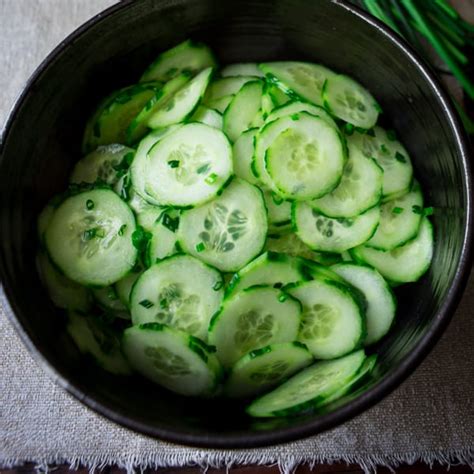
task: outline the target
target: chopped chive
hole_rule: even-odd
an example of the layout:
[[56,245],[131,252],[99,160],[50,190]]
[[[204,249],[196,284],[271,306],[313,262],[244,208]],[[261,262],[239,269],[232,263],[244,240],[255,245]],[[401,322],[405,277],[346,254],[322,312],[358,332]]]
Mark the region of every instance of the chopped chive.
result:
[[83,240],[86,241],[92,240],[96,235],[97,230],[96,228],[92,228],[87,230],[83,232]]
[[288,295],[284,294],[282,294],[278,297],[278,301],[280,302],[284,302],[288,299]]
[[97,228],[95,234],[96,237],[102,238],[106,236],[106,232],[105,232],[104,228]]
[[396,138],[396,134],[394,130],[392,129],[390,129],[386,131],[387,140],[394,141],[398,138]]
[[381,149],[382,153],[386,153],[385,154],[389,153],[388,149],[385,144],[381,144],[380,147],[380,151]]
[[347,135],[352,135],[354,132],[354,125],[350,123],[346,123],[344,126],[344,130]]
[[423,213],[425,217],[426,216],[430,216],[434,214],[434,208],[432,207],[428,207],[426,208],[425,208]]
[[374,107],[378,113],[383,113],[383,110],[378,102],[375,101],[373,105],[374,105]]
[[180,163],[179,160],[171,160],[167,162],[169,163],[167,164],[171,167],[169,168],[175,168],[179,167]]
[[166,298],[165,298],[161,300],[160,301],[160,308],[164,309],[168,308],[168,302]]
[[207,163],[203,165],[202,165],[196,169],[197,174],[202,174],[206,173],[209,169],[211,164]]
[[195,248],[197,252],[201,252],[205,250],[205,244],[202,242],[198,243],[195,247]]
[[120,228],[118,232],[118,234],[119,236],[123,236],[127,226],[126,224],[123,224]]
[[140,300],[139,304],[147,309],[148,309],[154,306],[154,303],[146,299],[145,299],[141,301]]
[[218,175],[214,173],[211,173],[205,180],[206,183],[209,184],[214,184],[216,181],[218,177]]
[[392,209],[392,213],[397,214],[401,214],[404,210],[404,208],[399,207],[395,207]]
[[130,166],[133,160],[134,156],[134,152],[130,152],[126,154],[125,154],[123,158],[123,161],[129,166]]
[[413,205],[412,208],[412,212],[416,214],[422,215],[423,214],[423,210],[421,206],[417,205]]
[[175,233],[179,225],[179,217],[173,218],[168,215],[170,214],[165,213],[164,212],[162,221],[162,225],[172,232]]
[[290,116],[293,121],[298,121],[300,117],[299,118],[299,114],[295,114],[297,113],[293,114]]
[[88,199],[86,202],[86,206],[87,210],[92,210],[94,207],[94,202],[92,200]]
[[277,289],[279,289],[283,287],[283,283],[279,282],[276,283],[272,286]]
[[281,205],[283,203],[284,199],[280,196],[272,192],[271,194],[273,202],[277,205]]
[[218,291],[222,288],[224,284],[222,280],[221,280],[219,281],[218,281],[214,284],[213,289],[214,291]]
[[406,157],[401,153],[397,151],[395,154],[395,159],[400,162],[405,163],[407,162]]

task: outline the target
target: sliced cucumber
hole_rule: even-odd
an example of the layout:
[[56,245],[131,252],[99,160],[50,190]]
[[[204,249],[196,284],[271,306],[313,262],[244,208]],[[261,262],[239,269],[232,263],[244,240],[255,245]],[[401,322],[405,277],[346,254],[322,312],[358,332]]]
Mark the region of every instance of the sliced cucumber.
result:
[[151,236],[147,248],[147,261],[149,265],[156,263],[160,260],[177,253],[176,242],[177,244],[177,233],[179,221],[179,213],[177,210],[169,209],[167,210],[162,210],[161,213],[150,228]]
[[132,373],[129,365],[121,352],[120,341],[117,333],[103,322],[96,316],[87,315],[71,311],[68,315],[67,331],[74,341],[81,353],[88,354],[93,357],[97,364],[107,371],[117,375],[128,375]]
[[216,60],[211,50],[204,44],[195,42],[191,40],[186,40],[178,45],[160,54],[157,58],[145,71],[139,82],[146,82],[155,80],[165,82],[174,78],[183,72],[189,72],[194,74],[205,68],[212,67],[216,67]]
[[266,189],[263,193],[268,214],[268,220],[269,224],[275,226],[279,226],[287,224],[291,222],[291,202],[284,200],[273,192]]
[[381,250],[391,250],[406,243],[417,235],[420,227],[423,211],[423,197],[419,185],[415,185],[411,191],[400,198],[392,200],[381,205],[381,216],[379,225],[374,235],[366,243],[367,246]]
[[333,396],[354,379],[364,362],[365,356],[363,349],[346,356],[335,360],[317,362],[294,376],[271,392],[262,396],[251,403],[246,410],[251,416],[258,417],[291,416],[306,411],[319,408],[330,401],[334,400]]
[[290,96],[281,90],[278,86],[273,83],[268,83],[267,81],[267,88],[268,92],[272,99],[275,106],[275,107],[279,107],[293,100]]
[[375,268],[388,280],[394,283],[401,283],[414,282],[420,279],[430,266],[433,254],[433,229],[431,224],[428,219],[423,217],[419,232],[416,238],[410,241],[403,246],[397,247],[390,251],[383,251],[364,246],[357,247],[349,251],[355,260],[367,263]]
[[311,364],[314,358],[303,344],[296,342],[286,342],[288,343],[275,344],[264,347],[251,352],[238,360],[231,370],[229,377],[225,386],[225,393],[232,398],[240,398],[252,396],[269,390],[297,372]]
[[184,251],[226,272],[237,271],[262,251],[267,231],[267,220],[265,207],[261,190],[236,177],[219,197],[202,207],[182,212],[179,229],[179,242]]
[[261,108],[264,83],[260,80],[246,82],[236,94],[226,109],[223,117],[224,131],[231,141],[235,142],[242,133],[250,128],[253,121]]
[[189,123],[158,141],[148,152],[147,156],[148,160],[143,171],[146,175],[144,179],[146,195],[162,205],[169,205],[183,207],[203,204],[216,196],[223,187],[232,174],[232,151],[230,143],[221,130],[198,123]]
[[359,148],[365,156],[375,159],[384,172],[383,185],[383,195],[388,199],[404,194],[409,191],[412,182],[413,174],[413,170],[409,154],[400,142],[395,139],[380,127],[375,126],[372,133],[363,134],[356,132],[347,138],[349,146],[353,146]]
[[207,338],[207,331],[211,317],[219,309],[223,296],[223,280],[219,272],[196,259],[190,256],[176,255],[153,265],[140,276],[133,288],[131,296],[131,305],[132,321],[134,325],[151,322],[164,323],[185,331],[204,340]]
[[262,286],[255,286],[231,295],[224,303],[220,311],[212,318],[209,328],[209,343],[217,347],[217,356],[224,367],[229,368],[244,354],[267,345],[282,342],[290,342],[296,339],[300,322],[301,306],[297,300],[275,288]]
[[280,254],[273,252],[265,252],[246,266],[233,276],[228,286],[228,293],[237,291],[241,291],[252,286],[259,285],[268,285],[280,288],[290,283],[300,281],[306,279],[302,271],[302,263],[299,259],[284,254]]
[[123,172],[127,170],[134,157],[135,151],[125,146],[116,144],[105,146],[101,146],[83,158],[76,164],[70,177],[70,182],[79,184],[82,183],[96,183],[98,180],[103,183],[110,185],[115,185],[121,177]]
[[49,202],[43,209],[40,213],[37,220],[37,226],[38,236],[42,246],[44,242],[44,234],[49,224],[49,223],[53,216],[55,211],[55,207]]
[[376,124],[378,117],[380,108],[376,101],[369,91],[362,86],[357,82],[349,77],[344,75],[334,75],[327,80],[324,86],[323,91],[324,106],[330,113],[343,120],[355,126],[367,129],[371,128]]
[[376,205],[380,202],[382,195],[383,173],[382,169],[378,166],[375,160],[365,157],[356,147],[349,147],[349,158],[344,168],[342,179],[336,188],[330,193],[309,203],[312,208],[329,217],[352,217],[362,213]]
[[312,115],[317,116],[324,120],[335,128],[337,128],[337,125],[331,116],[324,108],[310,103],[298,101],[291,101],[275,109],[270,113],[266,119],[266,123],[268,123],[282,117],[289,116],[301,112],[306,112]]
[[365,336],[365,329],[364,314],[358,302],[358,298],[348,286],[332,280],[317,277],[314,281],[303,282],[289,287],[287,291],[301,302],[303,310],[298,340],[304,343],[317,359],[330,359],[342,356],[351,352],[361,345]]
[[131,270],[135,264],[137,257],[137,251],[132,242],[132,235],[136,228],[135,219],[131,210],[113,191],[105,189],[95,189],[66,198],[56,210],[45,232],[45,243],[52,261],[71,279],[79,283],[87,285],[106,286],[116,282]]
[[247,76],[264,77],[264,75],[256,63],[236,63],[225,66],[220,73],[222,77],[237,76]]
[[106,287],[92,290],[93,295],[100,307],[101,307],[105,310],[118,311],[125,311],[128,309],[120,300],[115,287],[113,286],[108,286]]
[[329,79],[335,76],[334,72],[325,67],[320,65],[302,62],[272,62],[270,63],[264,63],[259,66],[269,79],[274,81],[285,93],[291,96],[296,95],[304,99],[317,105],[323,105],[322,94],[323,84]]
[[117,143],[126,143],[126,138],[127,130],[134,118],[146,104],[150,100],[161,90],[161,83],[150,83],[130,86],[113,93],[102,102],[87,123],[83,138],[82,147],[83,153],[88,153],[94,150],[99,146]]
[[234,95],[229,95],[214,99],[208,101],[206,105],[211,109],[215,110],[220,113],[223,114],[234,97]]
[[252,76],[238,76],[234,77],[227,77],[220,79],[218,79],[211,83],[208,89],[204,98],[204,105],[214,108],[210,104],[214,101],[222,98],[228,96],[232,96],[236,94],[241,88],[245,83],[258,79],[258,77]]
[[149,323],[125,329],[123,339],[123,350],[133,368],[150,380],[174,392],[188,396],[209,396],[214,393],[221,377],[221,369],[216,357],[208,346],[197,338],[186,333],[159,323]]
[[143,272],[143,268],[137,265],[130,273],[120,280],[115,284],[115,288],[118,296],[123,305],[127,308],[131,307],[130,306],[130,298],[132,289],[135,283],[140,276]]
[[274,235],[268,236],[265,246],[265,250],[268,251],[287,254],[296,257],[301,257],[309,259],[315,259],[317,252],[315,252],[302,242],[296,234],[291,231],[282,235]]
[[258,181],[253,174],[251,169],[254,152],[254,147],[255,137],[258,132],[258,128],[253,128],[243,132],[233,145],[233,164],[234,172],[236,176],[245,180],[252,184],[257,184]]
[[192,76],[189,72],[183,72],[168,82],[148,101],[131,122],[127,129],[126,136],[126,143],[133,145],[144,137],[149,131],[149,127],[148,123],[150,119],[156,111],[161,109],[172,101],[175,94],[189,82]]
[[62,309],[66,309],[83,311],[87,311],[91,305],[91,296],[88,289],[67,278],[56,270],[45,254],[39,253],[36,260],[38,270],[40,278],[48,293],[54,305]]
[[348,218],[330,218],[323,215],[314,210],[305,202],[293,203],[292,216],[293,226],[298,237],[307,245],[316,251],[340,253],[353,247],[360,245],[370,239],[376,230],[380,219],[380,207],[375,207],[357,216]]
[[189,121],[202,123],[221,130],[223,129],[223,118],[221,114],[216,110],[200,105],[196,110]]
[[148,128],[157,129],[162,128],[170,125],[179,123],[184,121],[193,114],[200,102],[210,81],[213,72],[213,68],[207,68],[202,71],[174,94],[167,102],[162,103],[160,107],[155,107],[152,115],[150,115],[147,121]]
[[379,341],[384,336],[387,334],[393,322],[396,311],[396,299],[391,289],[382,276],[375,270],[369,267],[359,265],[352,263],[340,263],[331,267],[331,269],[364,294],[366,305],[366,314],[367,335],[364,341],[364,345],[369,345]]
[[306,112],[278,119],[266,125],[257,136],[255,147],[254,163],[254,170],[262,181],[285,198],[301,200],[311,199],[322,196],[335,188],[341,178],[345,161],[345,150],[339,133],[322,119],[311,115]]

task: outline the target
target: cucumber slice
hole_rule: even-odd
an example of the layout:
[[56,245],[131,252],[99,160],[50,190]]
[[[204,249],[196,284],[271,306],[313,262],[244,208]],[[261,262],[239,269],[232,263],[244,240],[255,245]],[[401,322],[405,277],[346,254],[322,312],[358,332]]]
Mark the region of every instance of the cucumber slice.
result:
[[312,208],[329,217],[350,217],[358,215],[366,211],[379,203],[382,196],[383,172],[374,159],[366,158],[356,147],[349,147],[349,158],[344,168],[342,179],[336,188],[330,193],[309,203]]
[[51,263],[48,257],[42,253],[38,253],[36,261],[37,267],[41,282],[43,283],[54,305],[62,309],[67,309],[83,311],[87,311],[91,305],[91,298],[88,289],[69,279],[57,271]]
[[177,230],[176,223],[179,222],[179,212],[175,210],[169,209],[170,210],[163,211],[154,224],[150,231],[152,235],[147,247],[147,260],[150,265],[176,253],[177,253],[176,242],[177,244]]
[[123,339],[123,350],[132,367],[148,379],[178,394],[189,396],[209,396],[214,393],[221,378],[221,368],[211,348],[197,338],[178,330],[159,323],[149,323],[125,329]]
[[132,145],[142,139],[149,131],[148,123],[150,119],[155,113],[156,111],[169,104],[172,103],[174,95],[188,83],[192,76],[189,72],[183,72],[165,84],[142,108],[129,125],[126,132],[126,143]]
[[353,247],[360,245],[370,239],[376,230],[380,219],[380,207],[375,207],[357,216],[349,218],[330,218],[323,215],[314,210],[305,202],[293,203],[292,214],[292,218],[293,226],[298,237],[307,245],[316,251],[340,253]]
[[310,103],[298,101],[291,101],[273,110],[268,116],[265,123],[268,123],[282,117],[289,116],[298,113],[302,112],[306,112],[312,115],[319,117],[324,120],[330,125],[337,129],[337,125],[331,116],[324,108]]
[[419,232],[416,238],[410,241],[403,246],[397,247],[390,251],[383,251],[364,246],[357,247],[350,250],[352,257],[357,261],[364,262],[375,268],[389,281],[395,283],[403,283],[414,282],[420,279],[430,266],[433,254],[433,229],[429,220],[425,216],[421,223]]
[[234,97],[234,95],[228,95],[219,98],[213,99],[208,101],[206,105],[210,108],[222,114],[223,114]]
[[313,357],[303,344],[296,342],[287,342],[289,343],[273,344],[253,351],[239,359],[232,368],[224,390],[227,395],[232,398],[240,398],[252,396],[267,391],[280,383],[286,379],[312,363]]
[[118,334],[96,316],[92,316],[70,311],[68,315],[67,331],[77,346],[80,352],[92,356],[96,363],[105,370],[116,375],[131,375],[131,368],[122,354]]
[[371,128],[377,123],[380,107],[370,92],[357,82],[349,77],[344,75],[335,75],[328,78],[323,89],[323,98],[325,108],[333,115],[355,126],[367,129]]
[[110,310],[114,312],[120,312],[127,311],[127,308],[120,300],[115,287],[113,286],[108,286],[106,287],[92,290],[93,295],[98,304],[105,310]]
[[267,81],[267,89],[272,99],[275,106],[275,107],[279,107],[293,100],[290,96],[286,94],[277,86],[273,83],[268,83]]
[[255,137],[258,132],[257,127],[243,132],[233,145],[233,164],[234,172],[236,176],[245,180],[252,184],[257,184],[258,181],[253,174],[251,169],[254,152]]
[[251,127],[252,122],[255,118],[261,107],[264,83],[260,80],[246,82],[236,94],[226,109],[223,117],[224,131],[233,143],[240,135]]
[[214,198],[223,187],[232,174],[232,151],[230,143],[222,131],[206,125],[197,123],[191,123],[182,126],[177,130],[158,141],[148,152],[143,172],[145,172],[145,193],[162,205],[169,205],[182,207],[200,205]]
[[363,293],[366,303],[366,314],[367,335],[364,341],[364,345],[369,345],[379,341],[382,337],[386,335],[392,325],[396,311],[396,298],[389,286],[382,276],[375,270],[371,268],[350,263],[340,263],[331,267],[331,270],[335,272],[356,288]]
[[342,356],[351,352],[360,346],[365,336],[365,327],[363,311],[358,303],[358,298],[348,286],[336,281],[325,278],[317,277],[313,281],[304,282],[288,287],[287,291],[301,302],[303,309],[301,320],[301,325],[298,336],[298,340],[304,343],[317,359],[330,359]]
[[206,45],[190,40],[186,40],[178,45],[160,54],[157,58],[145,71],[139,82],[146,82],[155,80],[165,82],[174,78],[183,72],[189,72],[194,74],[205,68],[218,66],[212,52]]
[[205,105],[209,106],[211,108],[215,108],[210,105],[210,103],[218,99],[228,96],[232,96],[236,94],[246,82],[255,81],[259,77],[251,76],[237,76],[235,77],[229,77],[218,79],[211,83],[207,90],[203,101]]
[[116,282],[131,270],[135,264],[137,257],[137,251],[132,242],[132,234],[136,228],[135,219],[131,210],[113,191],[105,189],[95,189],[66,198],[56,210],[46,230],[45,241],[48,252],[52,260],[68,278],[85,285],[106,286]]
[[283,235],[274,235],[268,236],[265,246],[265,250],[268,251],[287,254],[296,257],[301,257],[314,260],[318,253],[314,251],[301,241],[299,237],[294,232],[290,232]]
[[181,217],[178,235],[181,248],[188,253],[226,272],[237,271],[260,253],[264,245],[267,229],[267,220],[265,207],[261,190],[236,177],[218,198],[204,206],[183,212]]
[[223,118],[221,114],[216,110],[200,105],[196,110],[189,121],[202,123],[215,128],[222,130],[223,128]]
[[55,208],[52,204],[47,204],[43,209],[39,215],[37,221],[37,226],[38,236],[40,241],[43,246],[44,242],[44,234],[54,214]]
[[115,285],[116,292],[120,300],[125,307],[128,308],[130,307],[130,300],[131,292],[135,283],[143,272],[143,268],[140,266],[136,266],[129,274],[117,282]]
[[213,72],[213,68],[207,68],[202,71],[174,94],[167,102],[162,103],[159,107],[155,107],[153,114],[149,116],[147,122],[148,128],[157,129],[182,122],[192,115],[202,98],[210,81]]
[[271,62],[258,65],[269,79],[274,81],[282,91],[288,95],[293,96],[297,95],[308,101],[318,105],[323,105],[322,94],[323,84],[329,79],[335,76],[334,72],[321,65],[302,62]]
[[277,107],[271,94],[270,93],[270,85],[268,82],[264,82],[264,87],[262,97],[261,109],[262,117],[265,120],[272,111]]
[[150,83],[146,84],[133,85],[119,90],[113,93],[102,102],[87,123],[83,137],[82,148],[83,153],[88,153],[94,150],[99,146],[126,142],[127,129],[135,117],[145,105],[150,100],[161,90],[161,83]]
[[250,263],[233,276],[228,286],[228,293],[232,292],[241,291],[252,286],[259,285],[268,285],[280,288],[289,283],[300,281],[306,279],[301,270],[303,264],[300,260],[290,256],[273,252],[265,252]]
[[217,356],[224,367],[229,368],[244,354],[267,345],[282,342],[290,342],[296,339],[300,322],[301,306],[297,300],[275,288],[262,286],[255,286],[231,295],[224,303],[220,311],[212,318],[209,328],[209,343],[217,347]]
[[286,224],[291,222],[291,202],[284,200],[273,192],[268,190],[264,190],[263,194],[266,206],[268,213],[268,221],[270,225],[277,226]]
[[357,374],[365,360],[365,355],[363,349],[346,356],[335,360],[317,362],[294,376],[271,392],[262,396],[251,403],[246,410],[249,415],[256,417],[292,416],[306,411],[319,408],[333,400],[334,393],[339,393]]
[[247,76],[264,77],[264,75],[256,63],[236,63],[225,66],[220,73],[222,77],[237,76]]
[[[333,190],[337,185],[341,178],[346,157],[344,147],[339,133],[322,119],[303,112],[290,116],[278,119],[265,126],[257,136],[254,160],[254,167],[265,185],[268,181],[271,188],[283,197],[289,199],[302,200],[313,199],[324,195]],[[262,171],[263,163],[265,168],[265,175]]]
[[134,157],[135,151],[125,146],[116,144],[105,146],[101,146],[77,162],[70,177],[70,182],[79,184],[82,183],[88,183],[92,184],[98,181],[112,186],[116,184],[122,175],[123,172],[127,170]]
[[381,205],[381,216],[379,225],[374,235],[366,243],[367,246],[381,250],[391,250],[406,243],[417,235],[420,227],[423,210],[423,197],[419,186],[415,185],[411,192],[397,199],[391,200]]
[[402,144],[388,135],[386,131],[380,127],[376,126],[370,134],[367,133],[363,134],[356,132],[347,138],[349,146],[358,147],[365,156],[375,159],[384,172],[383,183],[383,195],[388,199],[404,194],[409,191],[412,182],[413,174],[413,170],[409,154]]
[[207,331],[211,317],[219,309],[223,296],[223,280],[219,272],[196,259],[190,256],[176,255],[153,265],[140,276],[133,288],[131,296],[131,305],[132,321],[134,325],[151,322],[164,323],[185,331],[204,340],[207,338]]

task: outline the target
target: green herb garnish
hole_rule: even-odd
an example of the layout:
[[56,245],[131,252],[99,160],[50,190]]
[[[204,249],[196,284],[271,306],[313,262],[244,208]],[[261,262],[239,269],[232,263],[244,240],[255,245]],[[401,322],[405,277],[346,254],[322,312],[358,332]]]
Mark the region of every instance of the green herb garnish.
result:
[[171,160],[167,162],[169,163],[168,164],[170,168],[175,168],[179,167],[180,164],[179,160]]
[[218,175],[214,173],[211,173],[205,180],[206,183],[209,184],[214,184],[216,181],[218,177]]
[[406,157],[401,153],[397,151],[395,154],[395,159],[400,162],[405,163],[407,162]]
[[86,202],[86,209],[88,210],[92,210],[94,207],[94,202],[92,200],[88,199]]
[[145,299],[141,301],[140,300],[139,304],[147,309],[148,309],[154,306],[154,303],[146,299]]
[[205,244],[202,242],[198,243],[195,247],[195,248],[197,252],[201,252],[205,250]]
[[397,214],[401,214],[404,210],[404,208],[399,207],[395,207],[392,209],[392,213]]

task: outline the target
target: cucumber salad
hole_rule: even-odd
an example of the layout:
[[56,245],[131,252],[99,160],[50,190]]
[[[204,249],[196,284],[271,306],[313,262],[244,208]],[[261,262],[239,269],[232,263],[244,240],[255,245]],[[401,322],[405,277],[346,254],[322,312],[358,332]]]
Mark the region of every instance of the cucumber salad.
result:
[[256,417],[290,416],[309,410],[317,410],[361,386],[376,365],[376,344],[388,333],[396,316],[395,286],[416,281],[429,269],[433,251],[432,208],[425,208],[421,187],[414,177],[410,155],[393,131],[377,124],[381,110],[371,93],[355,80],[317,64],[295,61],[232,64],[219,68],[209,47],[189,40],[159,55],[135,84],[113,92],[100,103],[84,128],[82,156],[72,171],[68,189],[45,206],[38,219],[39,247],[37,262],[40,275],[54,305],[65,310],[67,330],[78,349],[107,371],[120,376],[139,374],[182,396],[242,398],[248,415]]

